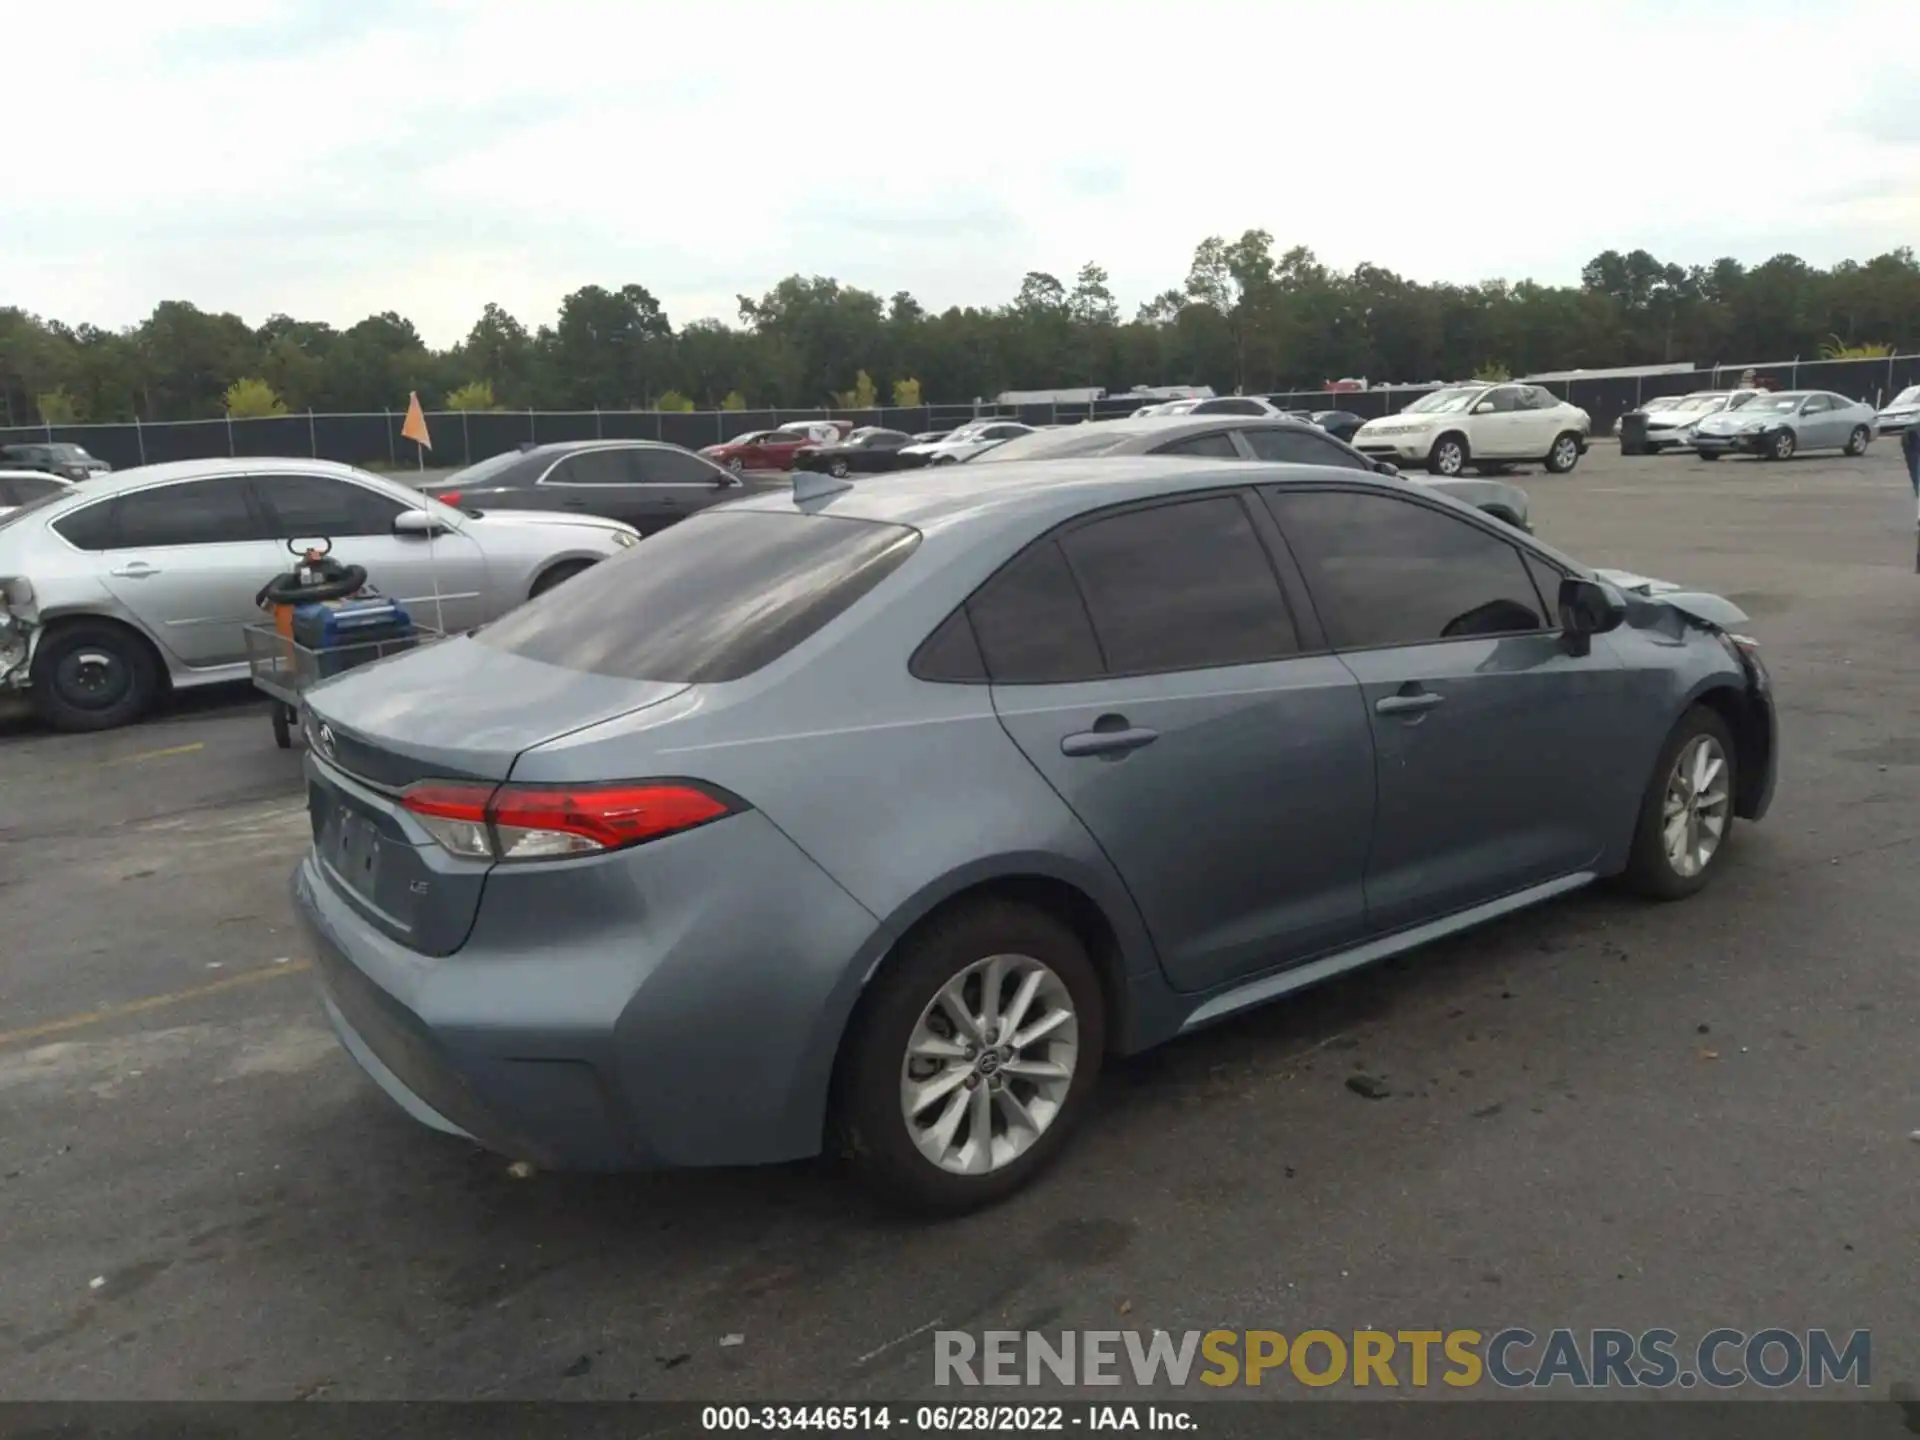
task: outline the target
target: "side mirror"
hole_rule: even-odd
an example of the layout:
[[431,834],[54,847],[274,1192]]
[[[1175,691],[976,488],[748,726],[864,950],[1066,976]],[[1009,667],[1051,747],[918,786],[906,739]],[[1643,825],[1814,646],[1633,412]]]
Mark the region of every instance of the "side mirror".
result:
[[1492,413],[1495,408],[1494,403],[1490,400],[1480,402],[1474,406],[1472,414],[1481,414]]
[[1395,465],[1383,460],[1375,460],[1371,462],[1374,472],[1391,478],[1398,478],[1401,473]]
[[404,538],[429,538],[436,535],[453,533],[452,527],[439,520],[427,511],[409,508],[395,516],[392,527],[394,535]]
[[1625,603],[1598,582],[1570,577],[1562,581],[1558,597],[1558,607],[1565,645],[1570,654],[1584,655],[1590,652],[1592,635],[1609,631],[1620,625],[1625,617]]

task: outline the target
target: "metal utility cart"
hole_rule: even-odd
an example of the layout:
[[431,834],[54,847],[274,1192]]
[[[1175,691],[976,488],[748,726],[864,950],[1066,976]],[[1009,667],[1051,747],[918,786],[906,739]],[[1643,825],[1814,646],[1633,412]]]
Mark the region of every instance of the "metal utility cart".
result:
[[415,623],[411,634],[336,645],[318,649],[304,645],[285,634],[271,621],[244,626],[249,670],[253,685],[272,699],[271,725],[277,747],[289,749],[302,698],[309,686],[375,660],[418,648],[445,638],[443,632]]

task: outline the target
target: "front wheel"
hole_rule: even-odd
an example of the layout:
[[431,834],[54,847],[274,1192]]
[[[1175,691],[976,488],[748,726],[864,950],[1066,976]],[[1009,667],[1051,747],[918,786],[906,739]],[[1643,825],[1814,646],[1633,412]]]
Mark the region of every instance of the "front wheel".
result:
[[1702,450],[1696,449],[1695,452],[1697,458],[1703,461],[1715,461],[1720,458],[1720,453],[1716,451]]
[[1457,477],[1468,464],[1468,446],[1464,438],[1450,433],[1439,438],[1430,450],[1426,468],[1432,473],[1447,477]]
[[855,1177],[887,1201],[921,1213],[958,1214],[996,1202],[1019,1189],[1055,1157],[1090,1103],[1104,1049],[1104,1004],[1100,983],[1084,947],[1070,929],[1042,910],[994,900],[960,909],[933,922],[880,971],[856,1016],[836,1082],[834,1122]]
[[1866,451],[1871,437],[1868,429],[1865,425],[1854,427],[1844,448],[1844,453],[1849,456],[1860,456]]
[[1634,890],[1653,899],[1674,900],[1691,896],[1706,885],[1732,825],[1736,776],[1734,742],[1725,722],[1713,709],[1702,705],[1687,711],[1669,735],[1644,796],[1624,879]]
[[1544,467],[1550,474],[1566,474],[1574,469],[1580,457],[1580,446],[1579,437],[1571,432],[1566,432],[1557,437],[1544,461]]
[[737,456],[732,458],[728,462],[728,468],[736,474],[744,472],[746,468],[746,464],[743,458]]
[[829,473],[836,478],[843,478],[850,472],[846,460],[835,459],[829,466]]
[[1792,458],[1796,449],[1796,437],[1791,430],[1781,429],[1768,440],[1764,452],[1767,458],[1777,461],[1784,461]]

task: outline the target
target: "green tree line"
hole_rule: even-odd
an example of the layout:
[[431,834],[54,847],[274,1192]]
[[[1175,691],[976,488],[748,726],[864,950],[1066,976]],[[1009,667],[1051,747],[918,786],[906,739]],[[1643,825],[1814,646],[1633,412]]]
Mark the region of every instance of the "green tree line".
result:
[[0,424],[67,423],[399,408],[412,390],[430,407],[567,409],[803,407],[868,403],[964,402],[1006,390],[1189,383],[1250,392],[1315,389],[1330,379],[1365,376],[1377,384],[1676,361],[1724,364],[1908,351],[1920,344],[1920,269],[1910,248],[1822,270],[1786,253],[1750,268],[1729,257],[1703,267],[1663,263],[1643,250],[1602,252],[1584,267],[1579,285],[1419,283],[1369,263],[1337,272],[1300,246],[1277,253],[1267,231],[1203,239],[1183,280],[1123,317],[1102,267],[1088,262],[1070,280],[1034,270],[1005,305],[929,311],[905,290],[886,298],[827,277],[788,276],[759,298],[739,296],[737,324],[699,319],[676,328],[654,295],[639,284],[584,287],[564,297],[555,322],[532,328],[491,302],[459,344],[436,351],[399,312],[382,312],[343,329],[278,313],[259,326],[179,300],[161,302],[143,323],[117,332],[0,307]]

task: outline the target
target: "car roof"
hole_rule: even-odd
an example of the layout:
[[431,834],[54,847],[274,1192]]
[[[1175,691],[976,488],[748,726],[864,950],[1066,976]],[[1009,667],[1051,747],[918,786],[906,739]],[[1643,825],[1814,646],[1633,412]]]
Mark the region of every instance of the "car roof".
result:
[[1334,481],[1377,487],[1386,493],[1405,494],[1406,481],[1347,468],[1168,456],[1143,455],[1003,462],[990,467],[968,465],[897,472],[871,481],[849,480],[842,489],[812,500],[796,500],[790,492],[773,492],[730,502],[724,511],[806,512],[843,518],[901,524],[926,532],[965,526],[1043,528],[1089,510],[1142,498],[1255,483],[1284,484]]
[[1150,437],[1154,439],[1173,439],[1189,434],[1215,433],[1222,430],[1294,428],[1318,435],[1326,433],[1309,422],[1283,412],[1271,414],[1250,415],[1219,413],[1201,415],[1177,414],[1133,416],[1054,427],[1050,433],[1065,435],[1099,434],[1120,437],[1122,441],[1135,437]]

